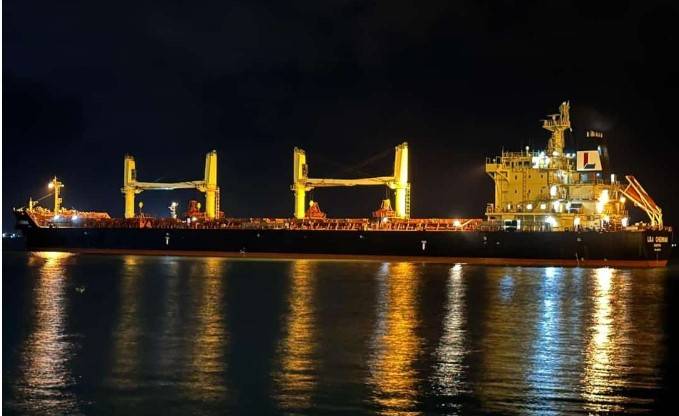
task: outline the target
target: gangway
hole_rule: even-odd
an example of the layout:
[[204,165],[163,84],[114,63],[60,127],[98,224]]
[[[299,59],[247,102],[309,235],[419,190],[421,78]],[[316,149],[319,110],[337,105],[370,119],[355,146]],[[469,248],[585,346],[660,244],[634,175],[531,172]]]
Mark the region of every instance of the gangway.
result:
[[205,194],[206,201],[205,206],[205,214],[207,219],[215,219],[219,210],[219,188],[217,185],[217,152],[214,150],[206,154],[205,163],[204,180],[198,180],[170,183],[137,181],[136,163],[134,157],[130,155],[126,155],[124,161],[124,179],[121,191],[124,195],[125,201],[125,218],[134,218],[135,214],[135,195],[147,190],[164,190],[187,189],[196,189]]
[[305,219],[306,205],[305,201],[306,193],[316,188],[329,187],[374,186],[386,186],[395,191],[395,214],[397,218],[407,219],[410,215],[409,193],[410,187],[408,180],[408,144],[405,142],[395,147],[394,171],[392,176],[387,176],[353,179],[343,179],[309,178],[305,151],[294,147],[293,174],[293,184],[291,188],[295,196],[295,219]]

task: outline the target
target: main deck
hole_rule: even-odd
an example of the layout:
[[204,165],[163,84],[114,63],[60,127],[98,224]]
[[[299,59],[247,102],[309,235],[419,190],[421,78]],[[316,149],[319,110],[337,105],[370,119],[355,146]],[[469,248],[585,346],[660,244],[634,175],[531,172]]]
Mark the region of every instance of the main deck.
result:
[[[494,222],[476,218],[434,218],[412,219],[384,218],[356,218],[350,219],[328,218],[229,218],[209,219],[193,217],[182,220],[174,218],[137,217],[128,219],[122,218],[113,218],[101,213],[84,213],[56,216],[40,211],[22,211],[17,214],[38,228],[126,229],[237,230],[281,230],[356,231],[377,232],[387,231],[410,232],[483,232],[504,231],[547,232],[552,231],[545,225],[541,228],[515,227],[498,221]],[[581,227],[564,231],[632,232],[653,231],[671,231],[671,227],[655,227],[643,224],[626,227],[611,224],[607,227],[594,230]]]

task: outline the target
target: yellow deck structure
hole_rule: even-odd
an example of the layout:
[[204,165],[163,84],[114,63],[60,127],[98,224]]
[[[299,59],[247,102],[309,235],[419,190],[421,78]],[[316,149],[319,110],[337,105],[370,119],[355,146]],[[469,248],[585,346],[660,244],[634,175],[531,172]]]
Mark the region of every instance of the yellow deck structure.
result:
[[495,186],[495,202],[487,204],[486,215],[489,221],[499,222],[521,230],[556,231],[587,229],[624,228],[628,226],[629,219],[626,204],[628,199],[647,213],[652,226],[662,226],[662,212],[632,176],[627,176],[627,184],[621,184],[614,174],[605,173],[601,161],[601,146],[596,142],[604,136],[597,132],[591,132],[587,135],[597,150],[568,153],[564,151],[565,146],[564,133],[571,128],[568,102],[562,102],[558,113],[543,121],[543,127],[552,133],[546,150],[534,151],[527,147],[521,152],[503,152],[500,156],[486,159],[485,172],[493,179]]

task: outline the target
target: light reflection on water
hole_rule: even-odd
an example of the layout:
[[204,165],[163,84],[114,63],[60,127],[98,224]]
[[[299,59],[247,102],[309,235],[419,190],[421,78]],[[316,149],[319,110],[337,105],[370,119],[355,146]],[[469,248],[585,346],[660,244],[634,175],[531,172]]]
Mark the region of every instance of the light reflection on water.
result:
[[[159,287],[158,299],[160,300],[158,316],[149,317],[156,322],[151,350],[154,359],[149,361],[154,377],[150,379],[152,385],[162,385],[168,382],[178,383],[182,376],[181,362],[185,360],[186,354],[183,343],[187,343],[186,334],[182,332],[185,327],[181,321],[183,308],[190,308],[186,291],[180,290],[180,288],[190,276],[183,274],[180,268],[184,263],[180,257],[163,257],[161,261],[164,278],[163,285]],[[195,327],[190,330],[195,337]]]
[[569,283],[570,277],[564,275],[564,269],[550,267],[546,268],[537,288],[538,292],[538,298],[536,314],[536,333],[531,346],[530,365],[526,377],[530,384],[530,394],[538,398],[535,402],[527,405],[525,409],[527,413],[540,414],[557,414],[565,410],[560,402],[566,400],[573,400],[577,395],[573,381],[577,376],[577,372],[571,373],[569,377],[562,379],[561,375],[574,371],[566,364],[565,359],[569,353],[576,353],[579,348],[579,333],[569,333],[568,318],[577,317],[580,311],[576,309],[569,308],[562,294]]
[[68,302],[67,286],[65,269],[71,255],[67,253],[41,252],[34,254],[30,260],[40,270],[33,294],[35,310],[34,315],[34,326],[23,347],[21,358],[22,371],[16,386],[19,406],[24,412],[50,414],[70,414],[79,413],[78,400],[72,392],[67,390],[77,382],[70,370],[68,362],[76,352],[76,345],[71,334],[66,331],[66,317]]
[[395,263],[388,265],[383,265],[378,276],[377,323],[371,342],[373,351],[370,365],[371,375],[369,383],[373,385],[373,398],[382,414],[400,414],[414,412],[417,398],[417,376],[413,365],[419,351],[420,340],[415,332],[418,321],[416,304],[420,279],[417,266],[410,263]]
[[225,359],[226,349],[229,342],[229,338],[224,315],[224,295],[227,287],[222,277],[228,264],[224,259],[214,258],[207,258],[196,267],[190,274],[196,278],[192,279],[192,287],[196,292],[194,304],[190,317],[193,321],[195,332],[186,358],[187,368],[183,373],[188,375],[187,386],[188,396],[203,401],[217,400],[225,395],[227,391],[227,386],[223,379],[227,363]]
[[[536,310],[539,306],[540,300],[536,286],[526,285],[525,268],[492,268],[488,270],[489,279],[486,286],[482,289],[489,301],[480,308],[482,330],[476,348],[479,370],[479,380],[474,388],[483,409],[487,409],[492,412],[526,412],[521,402],[514,400],[517,396],[527,396],[530,390],[529,379],[530,363],[536,325]],[[472,279],[465,267],[462,275],[471,285]],[[544,277],[542,273],[534,278],[538,285]],[[507,290],[508,281],[511,281],[512,290]]]
[[[5,365],[5,409],[38,414],[75,414],[87,407],[87,413],[131,413],[220,414],[225,410],[252,408],[254,413],[307,413],[318,409],[342,411],[348,402],[352,413],[409,414],[476,414],[499,413],[536,414],[587,413],[653,410],[663,382],[661,370],[667,353],[664,329],[665,291],[669,270],[641,270],[545,268],[513,268],[399,263],[318,262],[313,260],[250,262],[213,258],[110,256],[101,258],[53,253],[40,253],[17,259],[24,269],[25,290],[33,311],[25,316],[26,332],[17,345],[5,346],[18,352]],[[247,313],[260,313],[276,326],[255,337],[241,331],[259,331],[237,321],[251,321],[235,298],[258,305]],[[98,317],[93,326],[108,325],[110,333],[105,339],[91,327],[80,325],[71,305],[75,302]],[[333,325],[333,310],[347,318],[360,309],[360,325],[338,328]],[[252,371],[266,371],[258,377],[234,372],[251,367],[230,361],[236,359],[265,365],[252,366]],[[105,362],[101,365],[82,361],[81,348],[96,348],[102,353],[85,355]],[[74,281],[87,281],[87,292],[77,295]],[[267,287],[278,287],[266,303],[259,301]],[[267,392],[269,403],[256,403],[264,397],[251,392]],[[16,307],[12,298],[4,298],[5,308]],[[103,270],[120,270],[107,280]],[[433,299],[432,287],[446,291]],[[100,301],[84,303],[89,297],[101,295]],[[353,275],[352,279],[339,281],[336,275]],[[261,345],[241,345],[244,339]],[[96,385],[82,385],[85,378]]]
[[[614,270],[609,268],[600,268],[595,270],[594,307],[592,314],[590,331],[590,338],[586,347],[586,361],[587,365],[585,369],[583,396],[587,401],[589,410],[602,411],[620,410],[624,397],[617,397],[611,394],[613,388],[617,387],[615,382],[616,374],[610,372],[614,366],[618,371],[624,371],[625,363],[619,347],[619,326],[614,324],[613,298],[620,296],[620,285],[616,285],[616,292],[612,292],[613,283],[621,283],[616,278]],[[625,321],[624,311],[616,311],[615,319]],[[618,379],[624,382],[624,378]]]
[[119,389],[129,391],[139,387],[139,382],[140,340],[142,331],[140,320],[140,283],[142,279],[140,265],[143,259],[135,256],[125,256],[123,260],[123,267],[120,278],[120,288],[118,322],[114,330],[113,363],[112,385]]
[[[585,350],[585,369],[583,379],[583,398],[586,404],[586,409],[593,412],[617,412],[633,408],[643,408],[652,403],[647,397],[628,397],[625,393],[630,387],[643,388],[653,387],[654,372],[645,365],[651,362],[654,368],[661,353],[659,344],[651,344],[648,349],[638,347],[645,343],[643,339],[632,340],[640,325],[659,325],[656,307],[652,304],[644,305],[643,312],[646,318],[643,323],[633,322],[630,312],[630,305],[634,299],[640,297],[640,293],[633,289],[634,277],[628,270],[617,270],[609,268],[599,268],[594,271],[593,306],[589,323],[589,337]],[[632,354],[636,354],[634,362],[632,360]]]
[[291,285],[288,303],[288,314],[284,337],[280,346],[279,351],[281,371],[275,375],[277,387],[277,398],[281,408],[286,410],[307,411],[312,407],[311,398],[316,380],[314,374],[316,363],[314,355],[315,321],[313,305],[314,283],[313,264],[307,260],[299,260],[291,264]]
[[[436,362],[434,370],[434,384],[439,394],[447,396],[455,396],[468,392],[469,387],[464,379],[466,366],[464,361],[468,352],[466,326],[465,295],[465,283],[462,273],[463,265],[457,264],[450,268],[446,289],[447,297],[446,309],[443,326],[443,333],[439,341],[436,351]],[[457,405],[454,410],[459,410]]]

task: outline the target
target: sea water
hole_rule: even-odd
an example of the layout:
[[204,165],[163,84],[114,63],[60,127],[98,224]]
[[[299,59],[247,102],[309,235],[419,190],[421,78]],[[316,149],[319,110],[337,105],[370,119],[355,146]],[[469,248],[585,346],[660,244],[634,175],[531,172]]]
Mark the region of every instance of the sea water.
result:
[[657,269],[488,267],[459,264],[434,264],[402,262],[297,260],[245,260],[218,258],[84,255],[50,252],[4,252],[3,257],[3,409],[6,414],[60,415],[211,414],[548,414],[657,411],[671,409],[677,401],[677,302],[679,298],[679,269],[673,267]]

